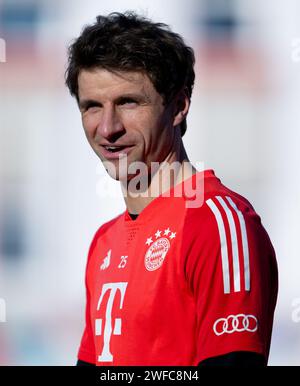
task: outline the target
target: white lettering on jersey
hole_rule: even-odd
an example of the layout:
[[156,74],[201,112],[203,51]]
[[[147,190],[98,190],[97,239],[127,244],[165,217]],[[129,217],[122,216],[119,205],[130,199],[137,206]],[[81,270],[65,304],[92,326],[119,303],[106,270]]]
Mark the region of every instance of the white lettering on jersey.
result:
[[99,311],[101,306],[102,301],[104,296],[107,291],[110,291],[109,296],[107,303],[105,315],[104,329],[103,326],[103,319],[95,319],[95,336],[103,335],[103,340],[104,342],[102,352],[98,357],[99,362],[113,362],[113,356],[110,351],[110,340],[112,335],[121,335],[121,330],[122,322],[121,318],[115,318],[114,328],[112,331],[112,311],[114,300],[118,290],[121,294],[120,307],[118,308],[122,309],[126,290],[128,282],[119,282],[117,283],[107,283],[103,285],[100,297],[98,303],[97,307],[97,311]]
[[111,248],[108,252],[106,257],[104,258],[102,263],[100,267],[101,270],[104,270],[108,268],[110,264],[111,252]]
[[121,256],[121,261],[118,266],[118,268],[124,268],[126,265],[128,256]]
[[[250,278],[249,255],[248,241],[244,216],[230,197],[228,195],[224,198],[220,196],[215,197],[207,200],[206,202],[213,213],[217,222],[219,233],[221,249],[221,254],[223,277],[224,293],[227,294],[231,292],[230,287],[230,271],[228,253],[228,249],[224,219],[226,217],[229,227],[229,239],[231,243],[233,268],[233,280],[234,292],[238,292],[241,291],[241,281],[240,274],[241,272],[239,260],[239,253],[240,253],[236,226],[233,215],[234,214],[239,225],[241,233],[241,241],[243,257],[245,288],[246,291],[250,291]],[[216,204],[217,200],[225,212],[225,215],[221,212]]]

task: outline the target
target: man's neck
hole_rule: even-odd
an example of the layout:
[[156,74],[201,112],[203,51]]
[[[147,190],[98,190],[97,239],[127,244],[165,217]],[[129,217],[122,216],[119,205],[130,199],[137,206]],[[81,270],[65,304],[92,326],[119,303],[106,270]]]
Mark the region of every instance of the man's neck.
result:
[[[182,142],[181,141],[179,148],[168,155],[164,161],[160,163],[157,169],[149,173],[146,177],[147,183],[147,187],[142,190],[139,194],[131,191],[130,184],[126,185],[122,184],[122,188],[125,202],[129,213],[138,214],[157,197],[183,181],[189,178],[198,171],[194,167],[189,161]],[[176,168],[174,166],[176,162]]]

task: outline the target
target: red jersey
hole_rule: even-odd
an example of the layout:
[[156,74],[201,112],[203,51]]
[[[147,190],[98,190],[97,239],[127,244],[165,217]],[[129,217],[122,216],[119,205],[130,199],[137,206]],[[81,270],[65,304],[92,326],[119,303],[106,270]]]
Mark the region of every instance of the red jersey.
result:
[[268,359],[274,312],[277,296],[277,267],[274,249],[259,217],[246,199],[224,186],[211,169],[194,174],[188,181],[194,182],[197,176],[203,183],[202,206],[188,207],[186,193],[179,197],[171,194],[184,184],[177,185],[169,191],[170,197],[158,196],[141,212],[136,220],[132,220],[127,211],[100,227],[94,238],[89,251],[86,273],[87,302],[86,309],[86,324],[77,359],[99,365],[198,365],[202,360],[235,351],[251,351],[262,354]]

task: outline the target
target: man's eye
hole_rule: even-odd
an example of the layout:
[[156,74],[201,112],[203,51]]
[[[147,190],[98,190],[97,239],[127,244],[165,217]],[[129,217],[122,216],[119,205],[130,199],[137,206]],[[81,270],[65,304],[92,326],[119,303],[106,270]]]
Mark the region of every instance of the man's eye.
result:
[[120,102],[120,105],[132,104],[136,104],[137,102],[136,100],[128,98],[124,98],[126,99],[122,99]]
[[87,110],[89,110],[95,108],[99,108],[100,106],[96,104],[91,104],[87,106],[86,109]]

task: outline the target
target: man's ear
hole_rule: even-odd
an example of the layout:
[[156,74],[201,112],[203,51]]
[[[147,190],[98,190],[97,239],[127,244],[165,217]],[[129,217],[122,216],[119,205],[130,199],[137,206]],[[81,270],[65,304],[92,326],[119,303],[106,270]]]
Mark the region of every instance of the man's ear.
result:
[[187,90],[185,89],[180,91],[174,99],[174,114],[173,125],[174,127],[181,124],[182,122],[186,117],[188,113],[190,105],[190,98],[188,97]]

